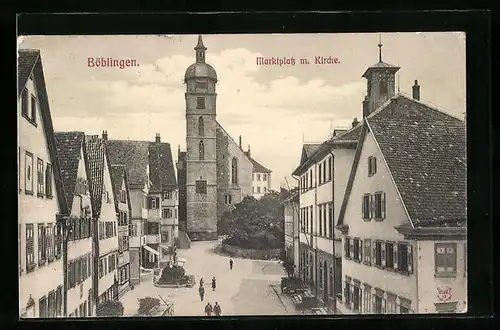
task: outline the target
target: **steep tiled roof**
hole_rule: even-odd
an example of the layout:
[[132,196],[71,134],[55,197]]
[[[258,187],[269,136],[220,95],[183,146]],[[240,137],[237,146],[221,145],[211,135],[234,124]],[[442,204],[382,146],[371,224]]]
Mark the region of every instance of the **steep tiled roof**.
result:
[[152,184],[152,189],[161,191],[162,188],[175,187],[177,184],[174,167],[170,145],[169,143],[163,143],[151,142],[149,145],[149,177]]
[[[111,178],[113,186],[114,191],[116,196],[119,196],[122,187],[123,181],[123,177],[125,169],[126,168],[122,165],[111,165]],[[115,199],[116,202],[119,199]]]
[[148,181],[147,173],[148,157],[149,142],[145,141],[112,140],[107,140],[106,145],[107,155],[111,165],[125,165],[129,182],[130,186],[144,186]]
[[[377,143],[388,166],[411,221],[414,226],[438,225],[451,222],[466,225],[466,134],[464,122],[443,112],[400,94],[394,97],[366,118],[367,126],[360,137],[362,141],[366,132],[371,131]],[[358,147],[346,190],[345,197],[339,215],[338,224],[343,225],[343,219],[358,166],[362,143]]]
[[42,61],[39,50],[22,49],[18,51],[18,98],[30,75],[33,74],[35,87],[36,87],[41,117],[50,159],[53,167],[53,173],[55,184],[55,190],[57,195],[60,211],[63,215],[68,213],[68,207],[66,203],[66,197],[64,191],[64,186],[62,180],[59,162],[57,158],[57,153],[53,127],[44,76]]
[[58,162],[59,160],[61,175],[66,197],[66,202],[69,209],[73,205],[73,201],[79,165],[82,146],[84,142],[85,138],[84,132],[73,131],[75,132],[57,132],[54,134],[56,143]]
[[430,223],[452,222],[457,221],[465,223],[466,215],[466,138],[465,124],[457,119],[432,110],[410,100],[406,99],[402,103],[409,106],[405,111],[423,111],[421,119],[407,118],[401,118],[388,120],[375,117],[367,120],[370,128],[376,139],[393,177],[414,226],[424,226]]
[[248,151],[245,151],[244,153],[251,162],[253,166],[253,172],[256,173],[270,173],[273,172],[262,165],[254,159],[249,155]]
[[19,50],[18,65],[18,97],[25,86],[28,80],[30,75],[33,71],[35,64],[40,56],[40,51],[31,49],[25,49]]
[[86,136],[85,146],[86,148],[86,155],[88,167],[87,173],[92,204],[93,214],[99,215],[101,210],[103,188],[104,170],[105,163],[104,160],[105,149],[104,145],[104,141],[97,136]]

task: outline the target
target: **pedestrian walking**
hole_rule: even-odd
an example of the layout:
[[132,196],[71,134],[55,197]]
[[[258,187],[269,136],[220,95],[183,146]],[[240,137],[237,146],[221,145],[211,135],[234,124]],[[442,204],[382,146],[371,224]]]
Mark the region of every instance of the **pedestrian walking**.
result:
[[214,292],[216,288],[216,280],[215,275],[212,279],[212,288]]
[[230,268],[232,271],[233,265],[233,261],[231,258],[229,261]]
[[205,300],[204,299],[205,290],[203,286],[200,286],[199,289],[199,293],[201,301]]
[[200,287],[202,287],[204,283],[204,282],[203,278],[200,278]]
[[215,304],[213,308],[213,313],[214,311],[215,316],[221,316],[221,308],[219,304],[217,303],[219,302],[215,302]]
[[211,315],[213,311],[213,309],[210,303],[209,301],[205,307],[205,313],[207,316],[211,316]]

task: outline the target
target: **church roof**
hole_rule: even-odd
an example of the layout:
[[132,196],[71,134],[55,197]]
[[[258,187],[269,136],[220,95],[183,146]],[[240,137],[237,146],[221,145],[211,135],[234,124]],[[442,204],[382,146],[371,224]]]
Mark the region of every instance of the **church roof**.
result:
[[249,155],[248,151],[245,152],[245,154],[251,162],[253,166],[253,173],[270,173],[273,172],[262,165],[254,159]]
[[[380,108],[365,119],[367,123],[360,138],[357,154],[361,153],[362,141],[368,130],[373,134],[396,185],[413,226],[422,226],[437,225],[449,222],[453,222],[466,225],[466,135],[465,124],[461,120],[429,106],[400,94],[394,97]],[[339,214],[339,224],[342,224],[346,206],[348,202],[360,157],[356,156],[346,190],[344,201]]]

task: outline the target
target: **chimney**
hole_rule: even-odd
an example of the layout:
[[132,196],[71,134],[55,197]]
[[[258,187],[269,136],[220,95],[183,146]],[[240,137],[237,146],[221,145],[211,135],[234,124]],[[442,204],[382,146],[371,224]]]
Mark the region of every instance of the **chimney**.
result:
[[160,133],[156,133],[155,140],[156,143],[160,143],[161,142]]
[[367,95],[366,95],[362,103],[363,105],[363,118],[368,116],[370,113],[370,101]]
[[251,157],[251,152],[250,145],[248,145],[248,156]]
[[352,128],[354,128],[359,122],[357,118],[358,117],[354,117],[352,123]]
[[239,139],[239,148],[242,149],[242,137],[240,134]]
[[106,130],[104,130],[102,134],[102,139],[105,141],[109,140],[108,139],[108,135]]
[[415,80],[414,83],[413,87],[412,85],[413,95],[413,99],[418,100],[420,100],[420,85],[418,85],[418,80]]

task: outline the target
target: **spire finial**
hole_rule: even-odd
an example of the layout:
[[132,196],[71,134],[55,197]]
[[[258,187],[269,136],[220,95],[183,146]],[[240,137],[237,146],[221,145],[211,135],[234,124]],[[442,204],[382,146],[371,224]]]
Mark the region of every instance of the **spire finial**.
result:
[[195,48],[194,48],[196,52],[196,61],[199,63],[204,63],[205,61],[205,51],[208,49],[204,46],[203,42],[202,37],[201,35],[198,35],[198,42]]
[[379,62],[382,62],[382,52],[381,50],[383,45],[382,44],[381,38],[381,34],[379,34],[379,45],[378,43],[379,51]]

